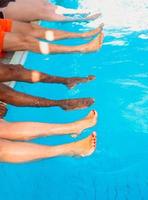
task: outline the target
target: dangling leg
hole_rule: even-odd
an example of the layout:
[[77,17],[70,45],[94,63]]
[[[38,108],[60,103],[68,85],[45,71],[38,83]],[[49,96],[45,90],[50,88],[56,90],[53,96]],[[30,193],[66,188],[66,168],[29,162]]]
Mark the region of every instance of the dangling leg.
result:
[[69,88],[71,88],[75,86],[80,83],[85,83],[87,82],[95,79],[95,76],[81,77],[74,77],[70,78],[53,76],[43,73],[38,71],[25,69],[23,66],[19,65],[4,64],[0,63],[0,82],[15,81],[20,81],[32,83],[40,82],[49,83],[58,83],[66,85]]
[[73,53],[77,52],[82,53],[94,52],[101,48],[103,40],[103,35],[102,33],[98,35],[95,39],[92,40],[88,43],[82,45],[72,46],[66,46],[62,45],[50,44],[49,43],[40,41],[36,39],[31,36],[15,33],[5,33],[3,48],[4,51],[13,51],[26,50],[35,52],[40,53],[47,54],[66,53]]
[[94,151],[96,146],[96,134],[95,132],[86,138],[77,142],[70,143],[68,144],[53,146],[46,146],[29,143],[23,142],[13,142],[5,140],[0,140],[0,160],[1,162],[18,163],[30,162],[31,161],[41,159],[54,157],[59,156],[82,156],[82,157],[91,155]]
[[[16,2],[12,2],[8,4],[8,6],[3,8],[2,11],[5,17],[6,18],[7,18],[20,21],[29,21],[38,20],[57,21],[63,22],[68,21],[85,21],[94,20],[100,16],[100,13],[92,14],[91,14],[87,11],[85,11],[81,9],[73,10],[75,9],[68,9],[61,6],[55,6],[52,4],[41,2],[40,2],[36,0],[31,0],[19,1],[17,0]],[[79,16],[81,17],[74,16],[72,17],[64,16],[64,14],[84,14],[87,16]]]
[[69,110],[80,109],[85,108],[93,104],[94,102],[95,101],[91,98],[70,99],[60,100],[52,100],[44,98],[36,97],[19,92],[16,91],[5,85],[1,83],[0,84],[0,101],[17,106],[22,106],[41,107],[49,107],[58,106],[62,108],[62,109]]
[[72,32],[64,31],[56,29],[50,29],[44,28],[36,24],[27,23],[15,21],[13,21],[12,26],[12,32],[16,33],[20,33],[26,35],[30,35],[36,38],[40,38],[45,39],[49,41],[60,40],[60,39],[73,38],[84,38],[91,37],[95,35],[100,33],[102,30],[104,25],[102,24],[97,28],[93,30],[86,32],[82,33]]
[[0,125],[0,138],[12,140],[28,140],[39,137],[54,135],[62,135],[67,134],[77,137],[82,131],[95,125],[97,121],[97,112],[95,111],[91,111],[85,118],[71,123],[63,124],[53,124],[45,123],[25,122],[15,122],[11,123],[7,122],[1,122]]
[[[49,6],[46,5],[44,9],[44,13],[43,11],[41,15],[40,14],[40,19],[49,21],[53,21],[68,22],[81,22],[86,21],[95,20],[102,15],[98,12],[94,14],[89,14],[88,11],[79,10],[69,9],[65,9],[64,7],[58,6],[51,8],[49,4]],[[64,14],[81,14],[81,16],[75,16],[69,17],[71,16],[67,16]]]

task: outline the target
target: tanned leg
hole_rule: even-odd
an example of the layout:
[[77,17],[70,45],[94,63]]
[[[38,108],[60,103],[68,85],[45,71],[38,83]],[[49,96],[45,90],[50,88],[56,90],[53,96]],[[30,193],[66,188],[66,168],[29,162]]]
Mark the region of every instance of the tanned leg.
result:
[[47,54],[66,53],[73,53],[77,52],[82,53],[94,52],[101,48],[103,39],[103,34],[101,33],[94,39],[92,40],[88,43],[82,45],[72,46],[68,46],[53,44],[48,44],[50,43],[40,41],[31,36],[27,36],[22,34],[14,33],[6,33],[5,36],[4,41],[4,45],[3,50],[6,51],[13,51],[24,50],[28,50],[39,53]]
[[69,88],[71,88],[75,86],[80,83],[84,83],[95,79],[95,76],[81,77],[74,77],[70,78],[53,76],[43,73],[38,71],[25,69],[22,65],[18,65],[4,64],[0,63],[0,82],[15,81],[27,82],[32,83],[40,82],[47,83],[60,83],[65,85]]
[[[4,14],[5,18],[7,18],[20,21],[28,21],[39,20],[58,21],[62,22],[69,21],[81,21],[94,20],[100,16],[100,13],[90,15],[88,11],[85,11],[81,9],[74,10],[76,9],[68,9],[61,6],[55,6],[52,4],[40,2],[36,0],[28,0],[30,1],[24,0],[26,1],[18,1],[9,3],[6,7],[2,9],[2,10]],[[71,17],[66,16],[63,14],[84,14],[87,16],[82,15],[79,17],[75,16]]]
[[54,135],[70,135],[73,137],[77,137],[82,131],[95,125],[97,121],[97,112],[95,111],[91,111],[86,117],[78,121],[72,122],[73,123],[61,124],[51,124],[47,123],[27,122],[12,122],[14,123],[8,122],[1,122],[0,120],[0,138],[12,140],[28,140],[40,137]]
[[2,162],[17,163],[21,163],[28,162],[40,159],[49,158],[59,156],[82,156],[82,157],[91,155],[94,151],[96,146],[96,134],[95,132],[86,138],[77,142],[70,143],[68,144],[53,146],[46,146],[40,145],[24,142],[14,142],[1,139],[0,142],[0,161]]
[[93,30],[87,32],[81,33],[74,32],[70,32],[54,29],[50,29],[44,28],[36,24],[26,23],[22,22],[14,21],[12,25],[12,32],[20,33],[24,34],[28,34],[36,38],[40,38],[45,39],[51,41],[63,39],[70,38],[82,38],[91,37],[101,32],[103,28],[103,24],[102,24],[97,28]]
[[70,99],[60,100],[51,100],[44,98],[36,97],[19,92],[18,92],[14,90],[8,86],[4,85],[5,84],[0,83],[0,101],[17,106],[21,106],[42,107],[51,107],[56,106],[60,107],[65,110],[69,110],[82,109],[87,107],[93,104],[94,102],[95,101],[91,98]]

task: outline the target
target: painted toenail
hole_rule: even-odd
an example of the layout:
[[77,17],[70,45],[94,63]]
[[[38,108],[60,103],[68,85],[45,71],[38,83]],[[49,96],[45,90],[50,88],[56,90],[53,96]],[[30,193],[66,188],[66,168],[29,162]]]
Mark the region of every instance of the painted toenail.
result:
[[94,114],[95,114],[95,110],[92,110]]

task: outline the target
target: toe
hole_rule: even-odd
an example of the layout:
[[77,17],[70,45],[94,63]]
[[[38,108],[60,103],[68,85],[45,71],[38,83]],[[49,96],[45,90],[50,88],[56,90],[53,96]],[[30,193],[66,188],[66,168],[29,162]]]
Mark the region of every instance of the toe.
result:
[[97,112],[98,111],[94,110],[92,111],[94,116],[97,117]]
[[97,112],[94,110],[90,111],[90,113],[88,114],[88,118],[98,117],[97,116]]
[[96,146],[96,132],[93,132],[92,135],[92,145],[95,146]]
[[89,77],[88,75],[88,80],[95,80],[97,78],[95,76],[91,75]]
[[92,137],[95,138],[96,137],[96,133],[95,130],[92,134]]
[[95,147],[96,145],[96,140],[94,138],[92,141],[92,146]]

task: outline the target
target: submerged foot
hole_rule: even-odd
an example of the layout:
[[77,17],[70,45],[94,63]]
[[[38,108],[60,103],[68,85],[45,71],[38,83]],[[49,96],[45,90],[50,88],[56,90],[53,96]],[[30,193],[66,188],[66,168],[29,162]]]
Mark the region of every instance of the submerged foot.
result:
[[91,155],[94,151],[96,147],[96,132],[94,132],[86,138],[77,142],[71,143],[70,146],[71,144],[70,148],[70,152],[69,155],[74,156],[78,156],[85,157]]
[[76,99],[64,100],[60,100],[58,105],[63,109],[66,110],[73,110],[82,109],[86,108],[90,106],[94,103],[94,99],[90,98],[79,98],[81,99]]
[[101,48],[102,46],[104,36],[105,35],[101,32],[97,37],[87,44],[83,45],[81,45],[80,52],[85,53],[90,52],[94,52]]
[[90,81],[95,80],[96,77],[92,75],[89,76],[85,78],[76,78],[78,77],[74,78],[68,78],[67,80],[67,84],[66,82],[67,87],[71,89],[72,88],[76,86],[77,84],[81,83],[85,83]]
[[91,127],[96,125],[97,121],[97,117],[98,115],[96,111],[94,110],[92,110],[85,118],[79,121],[74,123],[74,125],[73,134],[71,136],[75,138],[76,137],[84,130]]

